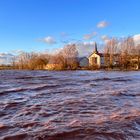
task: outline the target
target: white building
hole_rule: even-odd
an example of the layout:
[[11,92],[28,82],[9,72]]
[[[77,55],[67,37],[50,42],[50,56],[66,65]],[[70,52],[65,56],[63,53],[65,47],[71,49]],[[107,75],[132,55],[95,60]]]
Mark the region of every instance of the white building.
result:
[[93,53],[89,56],[89,66],[98,66],[99,68],[105,65],[104,58],[104,54],[103,53],[99,53],[97,49],[97,45],[95,42],[95,49]]

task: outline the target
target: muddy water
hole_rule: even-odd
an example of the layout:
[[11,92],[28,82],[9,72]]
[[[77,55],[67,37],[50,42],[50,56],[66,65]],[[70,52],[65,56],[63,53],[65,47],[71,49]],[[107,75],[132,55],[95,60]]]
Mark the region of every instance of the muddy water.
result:
[[140,140],[140,72],[118,72],[88,71],[46,72],[48,71],[0,71],[0,139],[3,140]]

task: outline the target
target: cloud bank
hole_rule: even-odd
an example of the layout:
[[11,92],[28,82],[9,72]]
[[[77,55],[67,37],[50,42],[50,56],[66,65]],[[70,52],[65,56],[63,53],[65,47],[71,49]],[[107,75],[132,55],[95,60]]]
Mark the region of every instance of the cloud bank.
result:
[[105,43],[107,43],[110,39],[111,38],[106,35],[102,35],[101,38],[101,40]]
[[95,43],[96,42],[92,41],[90,42],[84,42],[78,43],[76,44],[78,52],[80,57],[86,56],[87,57],[94,51]]
[[136,34],[138,35],[134,35],[133,38],[136,45],[140,44],[140,34]]
[[0,65],[5,64],[10,64],[12,61],[12,57],[13,59],[14,55],[10,53],[0,53]]

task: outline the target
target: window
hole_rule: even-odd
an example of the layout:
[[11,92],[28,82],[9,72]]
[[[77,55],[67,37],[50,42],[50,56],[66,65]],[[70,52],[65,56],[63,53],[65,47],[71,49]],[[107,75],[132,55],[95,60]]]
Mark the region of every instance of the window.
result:
[[95,64],[97,64],[97,57],[93,57],[92,59],[92,63]]

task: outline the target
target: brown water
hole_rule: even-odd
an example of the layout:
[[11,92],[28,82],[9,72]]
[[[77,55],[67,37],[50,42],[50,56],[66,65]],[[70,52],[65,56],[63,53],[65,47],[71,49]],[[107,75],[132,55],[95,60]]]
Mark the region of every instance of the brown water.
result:
[[114,72],[92,71],[70,71],[58,72],[36,71],[0,71],[0,139],[3,140],[70,140],[140,140],[140,72]]

